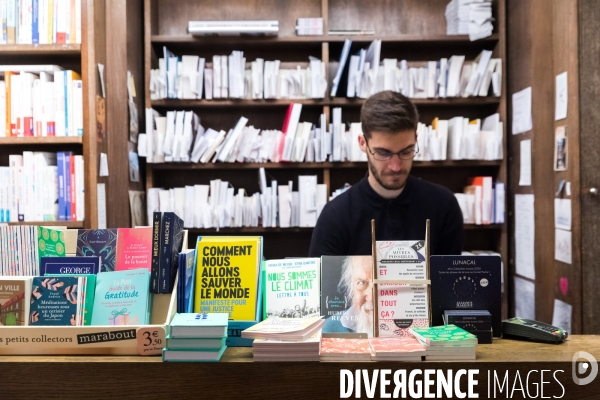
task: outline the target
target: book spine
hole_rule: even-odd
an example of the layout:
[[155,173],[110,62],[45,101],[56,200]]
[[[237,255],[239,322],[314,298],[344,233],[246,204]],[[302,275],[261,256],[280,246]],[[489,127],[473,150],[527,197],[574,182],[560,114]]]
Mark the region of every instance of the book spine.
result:
[[158,279],[160,264],[160,244],[161,226],[162,212],[153,212],[153,218],[152,249],[151,279],[150,288],[151,293],[159,293],[158,288]]
[[72,181],[71,180],[71,155],[66,153],[64,158],[65,162],[65,196],[65,220],[71,220],[71,211],[72,207],[71,194]]
[[39,44],[39,0],[33,0],[32,3],[32,43],[35,44]]
[[161,230],[160,245],[160,258],[158,284],[159,283],[158,293],[164,294],[169,293],[170,285],[169,287],[171,272],[171,263],[173,256],[172,247],[171,243],[173,238],[173,234],[172,229],[175,217],[174,213],[169,212],[164,214]]
[[77,215],[76,208],[77,210],[76,193],[77,189],[76,185],[75,166],[75,156],[72,155],[69,157],[70,161],[70,191],[71,211],[70,216],[71,214],[71,220],[76,221],[77,219]]

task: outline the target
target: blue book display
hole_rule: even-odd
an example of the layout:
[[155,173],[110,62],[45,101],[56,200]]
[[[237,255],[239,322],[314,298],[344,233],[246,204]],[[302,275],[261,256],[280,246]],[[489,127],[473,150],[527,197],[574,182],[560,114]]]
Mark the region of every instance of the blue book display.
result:
[[116,262],[117,236],[117,229],[97,229],[93,230],[79,230],[77,244],[77,256],[82,256],[86,257],[91,256],[100,256],[102,261],[101,272],[114,271]]
[[96,287],[92,319],[92,325],[145,325],[149,323],[151,304],[151,297],[149,292],[150,280],[150,272],[145,269],[137,269],[103,273],[97,275]]
[[85,283],[85,278],[71,277],[34,277],[32,283],[31,301],[29,321],[30,326],[74,326],[79,325],[78,320],[83,316],[83,294]]
[[89,257],[41,257],[40,266],[40,275],[43,276],[50,274],[70,275],[91,274],[97,274],[100,272],[101,264],[101,258],[98,256],[91,256]]

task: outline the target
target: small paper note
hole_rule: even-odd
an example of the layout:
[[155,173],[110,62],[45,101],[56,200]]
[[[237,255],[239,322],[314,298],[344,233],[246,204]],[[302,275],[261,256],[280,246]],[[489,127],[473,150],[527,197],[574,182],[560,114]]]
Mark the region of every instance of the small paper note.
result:
[[554,308],[553,312],[552,325],[560,328],[564,330],[569,334],[571,334],[572,306],[558,299],[554,299]]
[[103,177],[105,176],[109,176],[108,163],[107,158],[107,154],[105,153],[100,153],[100,161],[99,176]]
[[567,73],[566,71],[556,76],[556,93],[555,116],[555,120],[559,120],[563,119],[567,117],[568,95]]
[[104,65],[99,63],[98,65],[98,69],[100,80],[102,93],[102,97],[105,98],[106,98],[105,88],[104,77]]
[[532,93],[531,86],[521,91],[513,94],[512,110],[513,116],[512,133],[517,134],[526,132],[532,130]]
[[98,229],[106,229],[107,227],[106,204],[106,200],[105,183],[97,183],[97,203],[98,225]]
[[534,195],[530,194],[524,195],[515,195],[515,237],[516,269],[516,273],[520,275],[531,279],[535,279],[535,248],[534,243],[535,230],[534,207]]
[[571,196],[571,183],[572,182],[568,181],[567,180],[565,188],[565,192],[567,196]]
[[514,284],[515,294],[515,316],[522,318],[535,320],[535,284],[527,280],[515,276]]
[[571,230],[572,221],[571,216],[571,212],[572,208],[570,199],[557,199],[555,198],[554,202],[555,228],[558,228],[566,230]]
[[560,229],[555,229],[555,259],[568,264],[572,264],[572,232]]
[[531,186],[531,139],[521,141],[520,146],[520,177],[519,186]]

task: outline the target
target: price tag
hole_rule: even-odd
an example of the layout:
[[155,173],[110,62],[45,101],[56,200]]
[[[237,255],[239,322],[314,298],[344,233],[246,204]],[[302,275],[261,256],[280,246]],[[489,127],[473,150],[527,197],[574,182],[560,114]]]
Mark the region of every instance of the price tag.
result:
[[161,355],[163,349],[166,345],[166,339],[165,328],[161,326],[154,326],[139,328],[136,335],[138,353],[143,356],[150,355]]

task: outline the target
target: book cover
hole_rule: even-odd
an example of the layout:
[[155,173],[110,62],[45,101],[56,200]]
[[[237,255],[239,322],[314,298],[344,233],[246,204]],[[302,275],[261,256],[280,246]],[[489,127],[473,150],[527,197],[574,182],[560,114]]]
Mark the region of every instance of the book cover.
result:
[[[390,337],[409,336],[408,327],[429,327],[428,300],[427,284],[378,284],[378,321],[380,337]],[[381,281],[390,280],[400,280],[417,281],[426,279],[425,260],[425,241],[376,241],[377,253],[377,265],[378,277]]]
[[226,336],[228,321],[228,313],[214,313],[210,314],[204,313],[177,313],[173,318],[169,326],[170,336],[175,338],[194,337],[203,337],[222,338]]
[[29,324],[33,326],[77,326],[81,315],[83,282],[82,278],[67,276],[62,277],[34,277],[32,283],[30,314]]
[[262,237],[245,236],[243,237],[199,237],[196,246],[196,257],[195,312],[204,312],[208,313],[225,312],[229,313],[229,318],[235,320],[255,320],[257,316],[258,286],[260,267],[260,261],[262,257]]
[[371,346],[376,356],[385,356],[400,353],[405,353],[408,355],[425,355],[426,353],[424,345],[420,343],[417,339],[412,336],[404,336],[406,337],[377,338],[372,338],[368,339]]
[[342,355],[346,356],[357,355],[364,355],[368,359],[370,359],[371,352],[371,348],[369,343],[369,339],[332,338],[323,338],[321,341],[321,356],[334,355]]
[[144,269],[139,269],[135,270],[117,271],[97,274],[95,297],[92,318],[92,325],[144,325],[149,323],[149,309],[151,302],[149,291],[150,279],[150,272]]
[[162,226],[162,221],[163,213],[159,212],[153,212],[152,239],[152,253],[151,276],[151,293],[159,293],[158,288],[158,280],[160,265],[160,238]]
[[322,317],[296,318],[281,318],[273,317],[258,323],[244,330],[241,336],[248,338],[276,338],[280,340],[303,340],[311,335],[322,326],[323,322]]
[[476,336],[454,325],[445,325],[441,326],[437,326],[425,328],[410,328],[408,331],[420,341],[430,346],[440,345],[465,344],[463,345],[477,344],[477,340]]
[[64,257],[66,254],[65,239],[63,231],[37,226],[38,234],[37,233],[38,251],[39,258],[38,262],[41,262],[41,257]]
[[28,321],[30,301],[31,278],[23,277],[0,277],[0,326],[23,326],[28,325]]
[[160,242],[160,258],[158,282],[158,293],[172,293],[174,282],[177,270],[177,256],[182,249],[183,237],[183,220],[172,212],[164,212],[162,220]]
[[88,230],[78,230],[77,249],[77,256],[100,256],[102,261],[101,272],[107,272],[115,270],[117,240],[117,229],[92,229]]
[[269,260],[265,262],[266,283],[265,292],[265,307],[267,317],[298,318],[320,316],[320,258],[304,258],[298,259]]
[[141,227],[139,228],[119,228],[117,231],[117,240],[116,261],[115,270],[146,269],[151,272],[152,262],[152,227]]
[[187,250],[186,252],[180,253],[179,257],[182,268],[182,273],[179,278],[179,282],[181,282],[181,290],[177,296],[181,296],[183,312],[192,313],[194,305],[194,289],[196,265],[194,262],[195,260],[195,250]]
[[99,256],[79,257],[51,257],[43,256],[40,261],[40,275],[45,276],[49,274],[71,275],[92,274],[96,274],[100,271],[101,265],[101,260]]
[[[95,295],[96,279],[96,274],[73,274],[78,277],[80,276],[85,278],[85,285],[83,285],[83,292],[82,296],[83,300],[83,325],[87,326],[91,325],[91,320],[93,313],[93,308]],[[62,274],[46,274],[45,277],[58,277],[62,276]]]
[[368,337],[373,337],[372,273],[372,256],[321,256],[321,313],[326,319],[323,329],[323,333],[367,333]]
[[432,287],[431,294],[432,325],[443,325],[443,313],[447,310],[486,310],[492,315],[492,327],[494,336],[498,338],[501,334],[501,323],[502,319],[501,306],[502,295],[501,291],[502,271],[502,264],[501,259],[498,255],[480,256],[431,256],[430,263],[431,283]]

